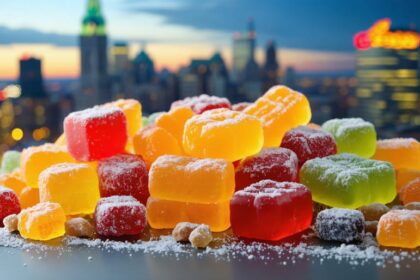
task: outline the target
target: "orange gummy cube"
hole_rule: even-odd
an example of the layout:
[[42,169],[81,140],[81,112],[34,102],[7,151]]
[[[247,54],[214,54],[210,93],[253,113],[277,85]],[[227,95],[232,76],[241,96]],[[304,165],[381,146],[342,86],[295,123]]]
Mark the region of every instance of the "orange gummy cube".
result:
[[0,185],[13,190],[16,194],[19,194],[23,188],[27,187],[26,186],[25,182],[17,176],[12,173],[13,174],[4,174],[0,175]]
[[18,198],[20,203],[21,209],[23,209],[31,207],[39,203],[39,189],[37,188],[26,187],[21,190],[21,191]]
[[311,112],[310,105],[307,99],[304,95],[285,86],[274,86],[268,90],[265,94],[255,101],[255,103],[246,108],[243,112],[254,116],[260,119],[264,128],[264,147],[276,147],[280,146],[283,137],[285,133],[292,128],[302,125],[308,124],[311,119]]
[[179,143],[182,143],[182,141],[184,126],[187,120],[194,116],[193,110],[189,107],[176,107],[167,112],[168,113],[163,113],[159,116],[157,118],[155,122],[157,126],[165,129],[169,132],[176,138]]
[[75,161],[69,153],[67,152],[65,147],[54,145],[56,144],[43,144],[45,145],[30,147],[23,150],[21,156],[21,160],[20,165],[22,178],[26,183],[29,186],[36,188],[38,187],[38,178],[40,173],[45,169],[55,164]]
[[162,200],[151,197],[150,196],[147,203],[147,221],[152,228],[159,229],[172,229],[180,222],[188,222],[200,224],[208,224],[213,232],[219,232],[227,230],[230,226],[230,211],[229,200],[215,203],[192,203]]
[[140,102],[134,99],[119,99],[119,100],[112,102],[104,104],[103,106],[110,107],[118,107],[123,111],[125,115],[127,120],[127,124],[128,136],[130,137],[134,136],[141,127],[142,123],[142,107]]
[[204,159],[182,156],[172,156],[168,155],[159,157],[151,166],[149,174],[149,192],[152,197],[161,199],[185,202],[204,203],[210,203],[228,200],[232,197],[235,189],[235,177],[233,164],[223,159]]
[[405,168],[414,169],[420,169],[420,143],[416,139],[412,138],[395,138],[391,139],[381,140],[377,141],[376,151],[373,157],[374,159],[391,162],[395,169]]
[[411,181],[401,188],[399,192],[399,198],[401,202],[405,205],[412,202],[420,202],[420,177]]
[[148,166],[150,166],[159,156],[164,155],[181,155],[182,151],[180,146],[178,142],[174,136],[166,130],[160,127],[153,126],[149,126],[142,129],[134,136],[133,140],[133,144],[135,153],[142,156]]
[[41,203],[29,208],[23,209],[19,215],[18,228],[21,236],[26,239],[41,240],[50,240],[64,235],[65,231],[65,225],[66,217],[63,209],[58,203],[44,202],[46,203]]
[[376,237],[380,245],[385,246],[407,248],[414,248],[420,245],[420,210],[392,210],[382,216],[379,221],[378,226]]
[[41,202],[57,202],[62,206],[67,216],[68,215],[89,214],[93,213],[100,196],[99,193],[99,182],[96,170],[87,164],[79,163],[64,163],[52,166],[44,170],[39,177],[39,192]]
[[195,157],[208,158],[222,158],[231,161],[235,161],[257,153],[261,150],[263,143],[263,131],[261,122],[255,117],[236,111],[232,111],[228,109],[215,109],[207,111],[200,115],[195,115],[187,121],[184,128],[183,141],[183,146],[184,150],[187,154]]
[[397,182],[397,191],[401,190],[400,189],[411,181],[417,178],[420,178],[420,170],[410,169],[404,168],[400,168],[402,169],[397,170],[397,176],[396,174]]

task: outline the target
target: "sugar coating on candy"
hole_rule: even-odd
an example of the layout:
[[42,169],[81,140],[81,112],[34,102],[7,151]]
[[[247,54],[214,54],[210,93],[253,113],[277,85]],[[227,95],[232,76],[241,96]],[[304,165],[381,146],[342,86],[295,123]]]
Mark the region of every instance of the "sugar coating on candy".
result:
[[15,169],[19,167],[20,163],[20,157],[21,153],[17,151],[7,151],[3,154],[1,164],[1,170],[6,173],[10,173],[14,171]]
[[200,224],[202,225],[200,225],[193,229],[188,239],[191,243],[192,246],[198,248],[204,248],[208,246],[213,239],[213,238],[212,234],[208,225]]
[[101,195],[101,197],[104,197],[116,195],[130,195],[138,199],[141,203],[145,204],[149,196],[148,185],[148,172],[146,164],[140,156],[125,154],[113,156],[104,160],[99,161],[97,169],[99,180],[99,184]]
[[335,139],[337,146],[338,153],[352,153],[365,158],[370,158],[375,153],[376,147],[376,131],[373,124],[360,118],[346,118],[342,119],[335,119],[329,120],[322,125],[322,129],[323,129],[331,133]]
[[390,211],[390,208],[385,205],[378,203],[374,203],[372,204],[363,206],[358,209],[359,210],[362,212],[366,221],[379,221],[380,217],[389,211]]
[[1,186],[0,187],[0,226],[3,226],[3,219],[8,216],[12,214],[17,214],[21,211],[20,206],[18,198],[14,191],[8,188]]
[[39,203],[39,189],[37,188],[26,187],[22,189],[19,195],[19,200],[21,207],[21,209],[23,209],[31,207]]
[[285,148],[263,148],[258,154],[250,156],[242,160],[237,167],[235,173],[236,190],[241,190],[248,186],[261,180],[268,179],[280,182],[298,182],[298,158],[294,152]]
[[394,139],[378,140],[377,143],[376,151],[372,158],[376,159],[391,162],[395,169],[407,168],[408,169],[420,170],[420,143],[416,139],[412,138],[392,138]]
[[95,231],[94,227],[89,221],[84,218],[80,217],[75,217],[77,218],[72,218],[66,221],[65,226],[65,230],[67,235],[71,236],[82,237],[92,237],[95,235]]
[[191,108],[196,114],[201,114],[206,111],[214,109],[225,108],[230,109],[231,105],[228,99],[215,96],[211,96],[204,94],[200,94],[202,95],[191,97],[187,97],[184,99],[173,102],[171,106],[171,109],[182,106],[186,106]]
[[95,223],[97,234],[105,236],[114,236],[135,235],[141,233],[144,229],[147,223],[146,218],[146,210],[143,204],[142,204],[132,196],[113,196],[109,197],[101,198],[97,205],[94,216],[95,218]]
[[337,153],[337,149],[335,141],[333,137],[330,133],[325,131],[321,129],[313,129],[306,126],[300,126],[290,130],[284,135],[281,145],[281,147],[287,148],[295,152],[299,160],[299,166],[301,166],[308,160],[319,157],[323,157],[335,154]]
[[192,223],[188,222],[179,222],[172,231],[172,236],[175,240],[179,242],[183,242],[188,241],[188,239],[191,233],[195,228],[199,226],[199,224]]
[[387,162],[366,159],[350,154],[345,153],[321,158],[317,158],[307,161],[302,167],[300,171],[300,181],[307,186],[311,190],[314,201],[330,206],[348,208],[355,208],[375,202],[385,204],[390,202],[396,197],[395,176],[395,172],[391,164]]
[[3,186],[13,190],[17,194],[19,194],[20,193],[22,189],[26,187],[26,183],[19,177],[17,175],[11,174],[3,174],[1,175],[0,176],[0,185],[4,185]]
[[12,232],[17,231],[18,227],[18,215],[16,214],[13,214],[6,216],[3,220],[4,227],[10,232]]
[[400,189],[399,193],[399,197],[402,202],[404,205],[409,203],[416,202],[420,202],[420,177],[411,181]]
[[239,102],[241,103],[237,103],[233,105],[232,106],[232,110],[237,111],[242,111],[244,110],[251,105],[253,104],[249,102]]
[[413,202],[409,203],[403,206],[407,209],[410,210],[420,210],[420,202]]
[[365,221],[363,215],[360,211],[356,210],[336,208],[332,208],[330,209],[326,209],[320,212],[317,217],[315,222],[314,229],[318,237],[323,240],[332,241],[345,242],[347,243],[355,241],[361,241],[364,235]]

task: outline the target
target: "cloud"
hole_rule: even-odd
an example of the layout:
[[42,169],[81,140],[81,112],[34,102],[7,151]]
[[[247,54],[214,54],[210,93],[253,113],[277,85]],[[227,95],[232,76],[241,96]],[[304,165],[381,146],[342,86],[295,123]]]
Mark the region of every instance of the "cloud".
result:
[[54,33],[50,33],[39,31],[32,29],[14,29],[3,26],[0,26],[0,44],[6,45],[11,44],[50,44],[60,46],[76,46],[78,43],[77,37],[74,35],[67,35]]

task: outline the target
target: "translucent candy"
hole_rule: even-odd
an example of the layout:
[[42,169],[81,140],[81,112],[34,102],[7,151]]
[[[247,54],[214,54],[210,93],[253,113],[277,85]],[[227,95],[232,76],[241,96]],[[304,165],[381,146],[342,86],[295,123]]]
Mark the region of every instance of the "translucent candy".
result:
[[128,136],[131,137],[135,135],[137,131],[141,128],[142,122],[142,107],[140,102],[136,100],[132,99],[119,99],[119,100],[105,104],[104,106],[107,107],[117,107],[121,109],[124,113],[126,117],[127,122]]
[[94,212],[97,203],[99,199],[99,185],[97,175],[94,169],[87,164],[75,163],[65,163],[52,166],[44,170],[39,177],[39,188],[40,202],[55,202],[61,205],[67,215],[90,214]]
[[66,218],[64,211],[59,203],[44,202],[29,208],[23,209],[19,215],[18,228],[21,236],[26,239],[41,240],[50,240],[64,235]]
[[2,174],[4,175],[0,175],[0,185],[13,190],[16,194],[19,194],[23,188],[27,187],[26,186],[25,182],[18,177],[18,176],[10,174]]
[[264,148],[262,151],[255,155],[247,157],[240,162],[236,169],[235,174],[236,190],[240,190],[252,184],[264,179],[269,179],[280,182],[298,182],[298,158],[294,152],[285,148]]
[[204,158],[223,158],[232,162],[254,154],[259,152],[262,147],[263,141],[263,132],[261,122],[256,118],[240,112],[232,111],[225,109],[215,109],[193,117],[186,122],[184,130],[183,143],[184,151],[189,155]]
[[378,224],[378,228],[376,237],[380,245],[384,246],[406,248],[415,248],[420,246],[420,237],[419,233],[420,225],[420,211],[416,210],[392,210],[386,214],[381,217]]
[[397,191],[401,190],[400,189],[411,181],[412,181],[417,178],[420,178],[420,170],[410,169],[404,168],[403,168],[396,170],[397,174],[396,173],[397,183]]
[[390,208],[385,205],[378,203],[374,203],[372,204],[360,207],[359,209],[363,214],[366,221],[379,221],[380,217],[390,211]]
[[401,202],[405,205],[414,202],[420,202],[420,178],[417,178],[410,182],[400,189],[399,194],[399,198]]
[[323,240],[330,241],[346,242],[347,243],[356,241],[360,241],[363,239],[365,226],[365,222],[363,214],[359,210],[355,210],[336,208],[332,208],[321,211],[318,215],[314,226],[314,230],[318,237]]
[[144,205],[134,198],[130,196],[110,196],[112,197],[101,198],[96,207],[94,218],[97,234],[104,236],[112,236],[114,237],[139,234],[143,231],[147,224],[146,217],[146,211]]
[[116,154],[123,153],[127,140],[127,120],[125,114],[120,108],[114,107],[105,107],[101,106],[71,113],[64,119],[64,130],[67,143],[67,147],[70,154],[76,159],[80,161],[93,161],[102,159]]
[[324,130],[318,129],[313,129],[306,126],[299,126],[299,127],[289,130],[285,135],[282,140],[281,147],[290,149],[295,152],[298,158],[300,167],[308,160],[319,157],[323,157],[336,154],[337,153],[337,149],[335,141],[332,135]]
[[392,163],[395,169],[406,168],[411,169],[415,169],[420,170],[420,143],[416,139],[412,138],[392,138],[394,139],[380,140],[377,142],[376,151],[372,158],[379,160],[387,161]]
[[176,107],[168,112],[162,114],[156,118],[156,126],[160,127],[167,130],[169,132],[177,139],[178,143],[182,143],[183,132],[186,121],[192,117],[195,113],[188,107]]
[[221,232],[226,230],[230,227],[229,212],[229,200],[213,203],[200,203],[182,202],[166,200],[161,200],[156,198],[150,197],[147,204],[147,217],[150,227],[157,229],[171,229],[181,222],[186,222],[209,225],[213,232]]
[[380,203],[385,204],[393,201],[396,195],[396,191],[395,172],[391,164],[386,162],[366,159],[350,154],[339,154],[322,158],[317,158],[307,161],[302,167],[300,171],[300,182],[307,186],[311,190],[314,201],[333,207],[350,208],[355,208],[374,203]]
[[20,164],[20,157],[21,153],[17,151],[7,151],[3,154],[1,164],[1,169],[4,173],[8,173],[7,174],[12,172],[17,168],[19,168]]
[[253,104],[246,108],[243,112],[254,116],[260,119],[264,128],[264,147],[279,147],[285,133],[292,128],[302,125],[306,125],[311,120],[311,111],[309,103],[307,99],[304,95],[285,86],[275,86],[271,88]]
[[64,147],[53,144],[46,144],[39,146],[35,146],[27,148],[22,151],[21,158],[20,166],[22,179],[26,182],[27,185],[34,188],[38,188],[38,178],[40,173],[47,168],[53,165],[60,163],[71,163],[76,161],[72,157],[67,151]]
[[372,124],[360,118],[347,118],[343,119],[333,119],[326,122],[322,125],[322,129],[323,129],[331,133],[335,139],[337,145],[338,153],[351,153],[366,158],[370,158],[375,153],[376,145],[376,130]]
[[176,101],[171,104],[171,109],[178,107],[190,107],[195,114],[201,114],[209,110],[224,108],[229,109],[232,107],[228,99],[215,96],[211,96],[204,94],[199,96],[187,97],[185,99]]
[[3,224],[3,219],[8,216],[12,214],[18,214],[21,210],[18,198],[15,192],[12,190],[2,186],[0,186],[0,225],[2,228]]
[[296,183],[287,182],[281,183],[270,180],[263,180],[235,193],[230,202],[231,215],[230,216],[232,228],[234,234],[241,237],[265,240],[278,240],[293,235],[306,229],[309,227],[312,219],[312,201],[310,191],[303,185]]
[[232,106],[232,110],[237,111],[243,111],[248,107],[253,104],[249,102],[241,102],[233,105]]
[[229,200],[233,194],[235,186],[234,171],[232,163],[221,159],[200,159],[191,157],[173,156],[160,156],[153,164],[150,169],[149,190],[152,197],[166,200],[170,200],[183,202],[206,203],[210,203]]
[[116,155],[101,161],[99,161],[97,171],[99,179],[99,185],[101,197],[105,197],[117,195],[131,195],[145,205],[149,196],[148,185],[148,172],[146,164],[140,156],[124,154],[120,155]]
[[148,116],[148,124],[151,125],[155,124],[157,118],[164,113],[167,113],[165,112],[161,111],[163,112],[157,112],[153,113]]
[[19,201],[22,209],[28,208],[33,206],[39,203],[39,190],[38,188],[24,187],[19,194]]

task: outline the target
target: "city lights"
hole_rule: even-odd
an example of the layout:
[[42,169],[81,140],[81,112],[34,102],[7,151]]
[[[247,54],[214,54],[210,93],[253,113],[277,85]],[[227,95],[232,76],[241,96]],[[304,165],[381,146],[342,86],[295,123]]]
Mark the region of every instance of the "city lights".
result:
[[14,128],[11,132],[11,136],[14,141],[19,141],[23,138],[24,134],[22,129],[20,128]]

